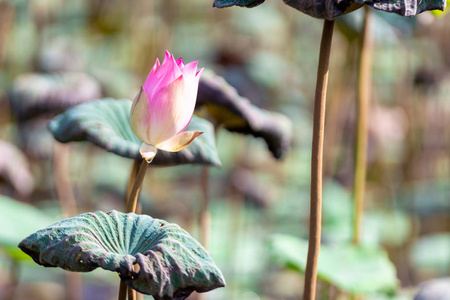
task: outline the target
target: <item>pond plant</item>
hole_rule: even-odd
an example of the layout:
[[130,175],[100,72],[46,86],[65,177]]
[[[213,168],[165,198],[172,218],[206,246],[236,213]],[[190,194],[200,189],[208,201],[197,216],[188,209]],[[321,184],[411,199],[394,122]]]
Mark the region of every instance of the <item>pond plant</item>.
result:
[[[216,74],[197,68],[197,62],[186,63],[167,52],[162,63],[157,60],[134,100],[105,98],[80,104],[68,109],[50,121],[47,126],[56,140],[62,143],[88,141],[107,151],[132,160],[133,164],[124,201],[124,211],[88,212],[57,222],[28,236],[18,246],[37,263],[45,267],[58,267],[71,272],[88,272],[98,268],[118,273],[120,280],[118,299],[136,299],[138,292],[163,300],[188,298],[194,291],[204,293],[225,285],[225,279],[206,249],[208,230],[207,212],[209,202],[208,167],[221,165],[215,143],[215,135],[218,128],[262,138],[275,158],[282,158],[290,148],[292,124],[283,115],[259,109]],[[376,247],[361,245],[361,230],[363,221],[365,190],[368,115],[371,89],[371,7],[409,17],[427,10],[445,9],[445,2],[440,0],[426,1],[357,0],[353,1],[300,0],[284,0],[284,3],[315,18],[324,19],[315,92],[311,160],[310,213],[309,242],[282,235],[274,235],[269,244],[269,251],[277,263],[306,275],[303,299],[316,299],[316,278],[354,296],[376,292],[393,293],[397,286],[395,269],[384,251]],[[358,87],[357,111],[358,117],[355,159],[353,243],[335,246],[321,245],[323,143],[324,139],[326,100],[334,20],[361,7],[365,9],[365,22],[359,38]],[[178,225],[139,213],[138,197],[148,168],[156,166],[173,166],[193,163],[202,164],[202,193],[204,198],[200,218],[200,243]],[[214,7],[238,6],[253,7],[263,4],[266,0],[214,0]],[[205,113],[207,120],[193,115],[194,111]],[[369,268],[372,273],[360,277]],[[7,245],[17,244],[15,240]]]
[[[299,267],[300,263],[295,268],[305,273],[305,282],[303,299],[311,300],[316,298],[316,285],[318,270],[321,239],[322,205],[322,191],[323,147],[325,128],[325,115],[327,91],[329,72],[329,63],[335,19],[342,15],[352,12],[364,6],[365,10],[365,19],[360,41],[358,64],[357,109],[357,133],[355,146],[354,195],[354,210],[353,243],[358,246],[361,239],[364,207],[368,130],[368,119],[371,90],[372,41],[371,22],[371,14],[369,7],[407,17],[411,17],[423,12],[431,10],[444,10],[446,6],[446,0],[413,1],[377,0],[334,1],[330,0],[284,0],[284,3],[310,16],[324,20],[319,56],[314,104],[311,161],[310,210],[309,238],[306,267]],[[235,6],[251,8],[263,4],[266,0],[214,0],[213,6],[220,8]],[[296,241],[287,242],[283,239],[279,242],[286,246],[276,248],[277,256],[283,256],[280,252],[286,251],[286,257],[290,256],[289,247],[296,249],[302,249]],[[292,266],[293,262],[288,259],[285,265]],[[339,286],[336,282],[327,278],[324,282],[331,282]],[[359,294],[354,289],[351,294]],[[391,273],[390,277],[395,280],[395,276]],[[303,254],[299,250],[299,255]]]
[[[197,61],[185,64],[181,58],[176,59],[167,51],[162,65],[158,59],[134,101],[124,100],[101,100],[74,107],[53,120],[49,125],[56,138],[62,141],[89,139],[124,156],[131,156],[140,162],[139,171],[133,177],[134,167],[130,179],[132,188],[127,192],[126,213],[116,211],[85,213],[56,223],[36,232],[23,240],[18,246],[37,263],[47,267],[59,267],[69,271],[84,272],[92,271],[98,267],[118,273],[121,279],[118,299],[136,299],[136,291],[153,296],[156,299],[186,299],[193,291],[206,292],[226,284],[221,272],[203,246],[177,225],[148,216],[135,214],[140,189],[148,166],[157,155],[157,151],[178,152],[190,145],[203,132],[199,130],[185,130],[203,121],[192,122],[201,70],[197,70]],[[205,143],[200,147],[207,148],[209,143]],[[175,162],[169,157],[166,162]]]

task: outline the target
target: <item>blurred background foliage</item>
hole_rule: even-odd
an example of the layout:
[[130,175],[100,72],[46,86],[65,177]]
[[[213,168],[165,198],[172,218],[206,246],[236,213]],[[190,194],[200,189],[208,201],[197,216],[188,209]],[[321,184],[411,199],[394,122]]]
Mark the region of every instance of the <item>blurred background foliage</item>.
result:
[[[222,167],[210,170],[211,212],[210,253],[225,275],[228,287],[207,293],[206,299],[296,299],[301,293],[303,276],[276,264],[268,244],[273,234],[287,234],[306,239],[308,231],[311,116],[322,21],[301,14],[278,1],[270,1],[256,8],[212,9],[212,1],[152,0],[90,0],[1,0],[0,6],[0,194],[0,297],[7,299],[68,299],[64,270],[40,268],[15,250],[13,245],[42,226],[79,212],[122,210],[132,160],[116,156],[87,143],[58,144],[47,129],[48,120],[74,105],[103,97],[134,99],[157,56],[161,59],[166,49],[187,61],[199,60],[199,65],[212,70],[223,77],[256,106],[285,114],[293,121],[294,131],[291,151],[278,161],[271,155],[262,139],[240,135],[218,128],[216,139]],[[375,12],[375,41],[373,75],[373,98],[371,106],[364,244],[383,246],[396,269],[399,286],[395,293],[366,295],[364,299],[411,299],[428,279],[449,277],[450,261],[450,55],[450,16],[425,13],[411,19]],[[362,26],[362,11],[357,11],[338,19],[332,53],[325,144],[325,179],[323,229],[323,244],[330,247],[351,241],[352,207],[351,195],[355,122],[355,83],[358,36]],[[141,195],[142,212],[178,224],[198,238],[197,215],[201,197],[201,166],[187,166],[149,169]],[[94,272],[82,275],[83,289],[79,299],[116,299],[118,276]],[[347,299],[348,295],[328,283],[320,283],[320,299]]]

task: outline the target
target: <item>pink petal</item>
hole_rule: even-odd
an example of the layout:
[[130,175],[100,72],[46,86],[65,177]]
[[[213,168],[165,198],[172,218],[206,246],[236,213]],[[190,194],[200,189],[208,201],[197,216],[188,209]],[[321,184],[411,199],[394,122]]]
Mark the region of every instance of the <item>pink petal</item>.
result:
[[150,142],[147,134],[148,130],[149,123],[150,117],[150,111],[149,102],[145,92],[142,87],[139,93],[134,100],[132,106],[130,114],[130,122],[131,128],[133,132],[139,140],[148,143]]
[[183,60],[181,56],[180,58],[176,60],[176,62],[180,69],[182,69],[185,65]]
[[187,64],[186,64],[182,70],[183,75],[185,76],[194,77],[196,76],[198,61],[193,61],[195,62],[191,62]]
[[197,131],[186,131],[188,132],[183,132],[162,143],[155,145],[156,148],[166,151],[171,152],[177,152],[183,149],[193,142],[194,139],[200,135],[204,133],[203,132]]
[[160,89],[165,86],[169,84],[175,80],[183,74],[180,69],[171,55],[168,59],[167,55],[163,63],[155,72],[154,76],[149,76],[143,86],[146,92],[149,99],[152,99],[154,94]]
[[196,74],[196,77],[200,77],[203,72],[204,68],[201,68],[203,69],[198,70]]
[[148,135],[152,140],[152,144],[164,142],[185,129],[189,123],[195,107],[198,85],[194,85],[190,82],[185,80],[184,76],[180,76],[179,78],[170,84],[160,89],[154,96],[155,100],[151,99],[150,104],[151,117]]

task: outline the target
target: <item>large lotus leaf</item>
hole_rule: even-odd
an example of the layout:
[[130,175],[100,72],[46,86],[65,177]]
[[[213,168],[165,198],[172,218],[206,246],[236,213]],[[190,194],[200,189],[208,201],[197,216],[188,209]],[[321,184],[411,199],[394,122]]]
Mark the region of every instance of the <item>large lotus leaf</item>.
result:
[[28,119],[44,113],[50,113],[57,114],[72,106],[93,100],[101,97],[101,87],[95,79],[84,73],[70,72],[47,74],[40,74],[36,73],[21,75],[15,80],[10,93],[11,108],[20,120]]
[[276,158],[281,158],[289,149],[291,145],[292,133],[292,124],[290,120],[282,114],[261,109],[251,104],[249,100],[239,95],[236,90],[221,77],[209,70],[205,70],[200,81],[197,102],[197,108],[205,106],[217,124],[221,125],[228,130],[245,134],[250,134],[256,137],[260,137],[264,139],[269,149]]
[[257,6],[263,3],[266,0],[214,0],[213,7],[223,8],[226,7],[234,6],[249,7],[249,8],[252,7]]
[[[431,13],[432,11],[433,15],[440,17],[447,13],[448,10],[440,11],[442,10],[432,10]],[[450,0],[447,0],[446,3],[446,7],[449,4]]]
[[[374,246],[362,246],[348,245],[332,246],[322,245],[320,251],[317,273],[318,278],[323,281],[330,283],[336,286],[340,289],[349,293],[359,295],[384,292],[385,293],[391,293],[395,291],[397,284],[396,271],[394,265],[390,262],[386,253],[380,249]],[[306,262],[308,247],[308,242],[294,237],[283,235],[274,235],[270,242],[270,251],[272,258],[281,265],[304,273]]]
[[421,13],[425,11],[435,10],[439,10],[444,11],[446,4],[446,0],[382,0],[355,0],[355,2],[368,5],[378,10],[386,12],[394,13],[402,16],[411,17]]
[[20,195],[25,196],[29,195],[33,191],[34,187],[34,179],[30,171],[29,164],[24,154],[17,147],[10,143],[5,141],[0,140],[0,153],[3,153],[0,157],[0,177],[2,177],[14,187],[14,188]]
[[313,17],[332,20],[344,14],[351,12],[365,4],[366,4],[378,10],[386,12],[393,13],[403,16],[409,17],[414,16],[422,12],[437,9],[444,10],[446,5],[446,0],[365,0],[348,0],[344,1],[330,0],[283,0],[286,4],[299,10]]
[[[129,121],[129,116],[132,102],[126,99],[118,100],[109,98],[86,103],[72,108],[50,121],[49,126],[50,130],[58,141],[64,143],[74,141],[89,141],[106,150],[124,157],[135,159],[142,159],[139,149],[142,144],[132,132]],[[172,153],[160,150],[153,161],[151,165],[163,165],[163,166],[195,163],[220,166],[220,162],[215,145],[214,129],[211,123],[203,119],[194,116],[186,130],[198,130],[204,132],[202,135],[195,139],[191,145],[179,152]]]
[[177,225],[145,215],[139,215],[132,213],[126,214],[112,210],[108,213],[98,212],[84,214],[58,222],[34,233],[23,240],[19,245],[20,249],[32,257],[35,262],[46,267],[60,267],[68,271],[88,272],[100,267],[106,270],[117,272],[128,285],[139,292],[154,296],[155,299],[186,299],[193,291],[204,292],[224,286],[225,282],[223,276],[206,250],[185,231]]
[[[353,11],[361,7],[366,4],[378,10],[397,14],[403,16],[411,17],[425,11],[436,10],[444,10],[446,6],[446,0],[361,0],[347,0],[343,1],[333,0],[283,0],[285,4],[286,4],[306,14],[316,18],[332,20],[340,16]],[[264,2],[264,0],[250,0],[246,1],[240,0],[215,0],[213,6],[217,7],[242,6],[251,7],[256,6]]]
[[12,199],[5,196],[0,196],[0,245],[6,249],[9,255],[13,256],[16,259],[30,259],[17,248],[17,244],[21,241],[23,237],[28,235],[39,229],[52,223],[54,221],[40,210],[32,206]]

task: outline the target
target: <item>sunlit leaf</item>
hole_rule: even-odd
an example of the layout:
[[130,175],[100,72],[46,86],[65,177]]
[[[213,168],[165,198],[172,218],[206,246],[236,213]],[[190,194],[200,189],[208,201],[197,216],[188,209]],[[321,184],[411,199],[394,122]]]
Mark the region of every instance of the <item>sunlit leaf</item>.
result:
[[261,109],[255,106],[247,99],[239,95],[236,90],[221,77],[210,71],[204,71],[200,80],[197,104],[197,108],[205,106],[217,124],[222,126],[229,131],[252,135],[263,138],[272,154],[277,158],[281,158],[290,149],[292,134],[292,124],[290,120],[282,114]]
[[186,299],[193,291],[204,292],[224,286],[225,282],[221,272],[214,263],[211,257],[203,247],[185,231],[177,225],[145,215],[139,215],[132,213],[126,214],[112,210],[108,213],[99,212],[87,213],[55,223],[30,235],[20,243],[19,247],[33,258],[35,262],[46,267],[59,267],[69,271],[88,272],[100,267],[106,270],[117,272],[120,276],[130,287],[144,294],[153,295],[155,299]]
[[30,259],[26,255],[17,248],[17,244],[26,236],[43,227],[51,224],[53,220],[40,210],[32,206],[12,199],[5,196],[0,196],[0,245],[6,249],[7,253],[16,259]]
[[[377,247],[347,245],[333,246],[321,245],[317,274],[320,280],[333,284],[342,290],[354,294],[368,294],[378,292],[390,293],[396,290],[397,284],[396,271],[394,265],[390,262],[386,253]],[[270,252],[274,260],[282,266],[299,271],[303,274],[305,270],[308,247],[308,242],[294,237],[283,235],[274,235],[270,242]]]
[[[75,141],[88,141],[106,150],[121,156],[136,159],[142,159],[138,149],[142,144],[132,132],[129,121],[129,116],[132,102],[126,99],[118,100],[109,98],[86,103],[72,108],[50,121],[49,126],[50,130],[58,141],[63,143]],[[159,150],[151,165],[165,165],[163,166],[195,163],[219,166],[220,162],[215,145],[214,129],[211,123],[203,119],[194,116],[186,130],[198,130],[205,133],[194,140],[192,144],[179,152],[172,153]]]
[[233,6],[252,7],[257,6],[263,3],[266,0],[214,0],[213,7],[216,7],[221,8]]
[[[446,10],[433,10],[430,12],[434,13],[432,14],[438,17],[440,17],[447,13],[448,11],[448,9],[444,9]],[[448,0],[446,2],[446,7],[447,7],[450,1]]]
[[101,90],[100,86],[95,79],[84,73],[70,72],[46,74],[33,73],[21,75],[15,80],[10,94],[11,108],[20,120],[28,119],[38,115],[48,113],[57,114],[72,106],[92,100],[101,97]]

